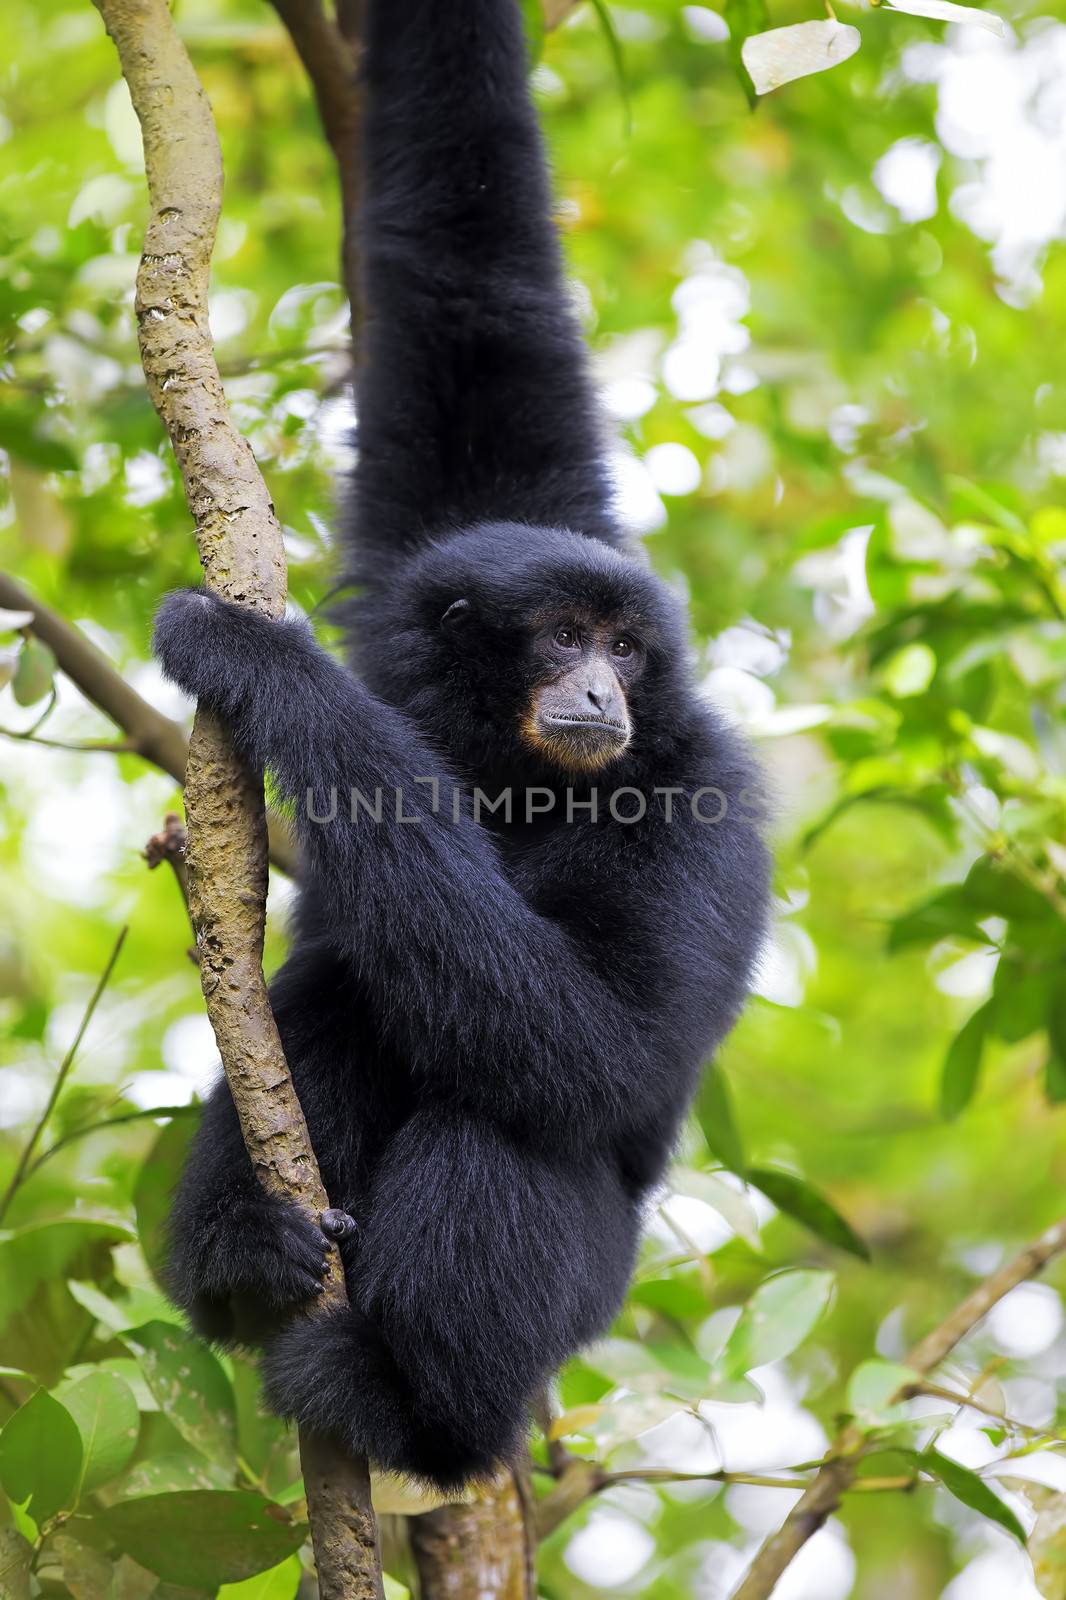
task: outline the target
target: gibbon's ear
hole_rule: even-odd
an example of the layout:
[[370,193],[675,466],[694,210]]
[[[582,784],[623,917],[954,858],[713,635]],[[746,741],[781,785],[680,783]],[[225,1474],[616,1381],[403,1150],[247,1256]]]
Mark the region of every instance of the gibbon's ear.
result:
[[441,618],[441,627],[454,628],[460,626],[470,619],[473,614],[473,608],[471,602],[465,598],[460,598],[453,602],[447,609]]

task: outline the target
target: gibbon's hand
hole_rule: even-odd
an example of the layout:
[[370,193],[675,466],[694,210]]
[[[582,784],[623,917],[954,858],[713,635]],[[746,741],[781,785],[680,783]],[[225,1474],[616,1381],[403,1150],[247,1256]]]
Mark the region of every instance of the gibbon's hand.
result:
[[309,626],[301,620],[274,620],[244,607],[234,605],[203,588],[176,590],[165,596],[155,617],[152,648],[167,678],[191,696],[221,710],[232,710],[249,683],[264,669],[269,655],[275,656],[298,641],[304,646],[311,638]]

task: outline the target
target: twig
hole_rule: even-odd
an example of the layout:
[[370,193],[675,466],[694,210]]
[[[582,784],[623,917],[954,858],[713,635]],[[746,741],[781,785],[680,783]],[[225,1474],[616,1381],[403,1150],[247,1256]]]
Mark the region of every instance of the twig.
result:
[[[184,782],[188,755],[188,741],[182,726],[155,709],[125,681],[105,655],[82,633],[6,573],[0,571],[0,608],[33,612],[32,634],[51,648],[59,666],[89,700],[127,735],[123,753],[136,753],[173,777],[179,784]],[[297,857],[284,821],[275,815],[270,820],[270,856],[274,866],[291,875],[296,873]],[[104,748],[96,745],[81,748]]]
[[195,1114],[200,1108],[195,1102],[182,1105],[157,1107],[140,1109],[97,1122],[87,1124],[69,1131],[58,1139],[31,1162],[24,1172],[23,1181],[27,1181],[52,1157],[71,1144],[92,1134],[143,1120],[178,1117]]
[[13,1174],[0,1201],[0,1223],[2,1223],[18,1189],[29,1173],[34,1153],[71,1070],[78,1050],[100,999],[113,972],[128,931],[128,927],[122,927],[107,962],[86,1007],[74,1038],[60,1065],[46,1104],[21,1153]]
[[[557,1528],[587,1499],[615,1486],[628,1483],[655,1485],[702,1482],[723,1485],[740,1485],[778,1489],[803,1490],[811,1483],[810,1475],[799,1475],[799,1469],[786,1469],[780,1473],[754,1473],[722,1469],[689,1472],[672,1469],[642,1468],[607,1470],[596,1462],[571,1455],[556,1487],[539,1502],[537,1508],[537,1535],[542,1539]],[[852,1492],[873,1493],[908,1490],[920,1481],[914,1474],[859,1478],[848,1486]]]
[[81,753],[139,754],[136,746],[129,741],[87,740],[67,740],[50,738],[36,735],[29,731],[20,731],[0,726],[0,736],[46,748]]
[[[195,523],[198,550],[208,585],[226,598],[276,618],[285,609],[286,571],[281,530],[254,456],[229,416],[208,327],[208,277],[222,191],[221,153],[210,107],[164,0],[95,0],[116,47],[142,132],[151,212],[138,274],[135,303],[141,358],[150,395],[171,440]],[[198,935],[203,993],[249,1156],[264,1188],[316,1214],[330,1207],[266,993],[262,970],[267,864],[262,778],[239,761],[220,723],[198,710],[190,743],[186,785],[190,903]],[[321,1600],[380,1600],[383,1594],[367,1468],[324,1440],[301,1435],[301,1452]],[[323,1301],[328,1306],[346,1305],[343,1271],[333,1248]]]
[[1000,1423],[1005,1430],[1020,1433],[1029,1437],[1066,1444],[1066,1435],[1053,1430],[1025,1423],[1001,1410],[983,1403],[971,1394],[961,1394],[951,1388],[928,1382],[921,1382],[905,1386],[900,1392],[901,1398],[906,1399],[921,1395],[939,1399],[952,1406],[962,1409],[969,1409]]
[[54,684],[51,689],[47,703],[42,711],[34,720],[29,727],[23,730],[0,729],[5,736],[12,739],[45,743],[45,739],[38,737],[38,731],[51,716],[56,707],[58,698]]
[[[142,853],[150,871],[165,863],[169,864],[173,872],[195,939],[196,929],[190,905],[188,875],[186,862],[187,832],[179,816],[172,812],[165,816],[163,829],[150,837]],[[193,948],[188,952],[192,960],[198,964],[198,952]]]
[[[864,1447],[865,1434],[851,1423],[838,1436],[828,1458],[779,1530],[765,1541],[732,1600],[768,1600],[784,1571],[809,1539],[819,1530],[837,1507],[842,1495],[853,1483],[858,1457]],[[1043,1233],[1039,1239],[982,1282],[947,1317],[910,1351],[904,1362],[921,1377],[931,1373],[1009,1291],[1039,1273],[1046,1264],[1066,1249],[1066,1217]]]
[[358,66],[362,50],[363,30],[362,6],[350,0],[338,7],[336,23],[327,15],[319,0],[273,0],[274,7],[286,28],[310,80],[323,129],[337,164],[341,190],[343,239],[343,274],[354,321],[360,304],[357,223],[361,203],[362,169],[360,155],[363,96],[358,82]]

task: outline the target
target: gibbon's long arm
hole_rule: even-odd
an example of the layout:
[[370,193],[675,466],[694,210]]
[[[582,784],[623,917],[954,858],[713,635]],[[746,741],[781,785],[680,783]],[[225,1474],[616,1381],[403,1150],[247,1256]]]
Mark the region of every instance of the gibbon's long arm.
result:
[[[237,745],[255,765],[269,767],[283,792],[296,802],[297,824],[305,854],[309,902],[323,905],[328,938],[372,992],[377,1014],[411,1064],[414,1077],[515,1127],[549,1128],[562,1142],[600,1140],[669,1099],[665,1021],[631,1007],[583,959],[579,943],[556,922],[535,912],[500,872],[488,835],[470,817],[452,820],[448,779],[439,814],[432,814],[430,792],[413,779],[440,773],[440,763],[407,718],[374,697],[356,677],[323,652],[304,623],[274,622],[203,593],[184,591],[167,597],[157,619],[154,647],[168,677],[224,718]],[[372,805],[378,788],[384,796],[380,824],[360,805],[353,821],[349,797],[353,787]],[[318,824],[307,815],[308,790],[317,814],[323,816],[331,789],[338,795],[336,819]],[[421,823],[395,822],[397,788],[407,813],[421,813]]]
[[365,196],[361,243],[367,312],[357,390],[356,544],[366,552],[366,571],[373,580],[392,556],[404,556],[426,535],[491,518],[563,526],[616,543],[585,356],[563,278],[540,134],[527,86],[529,61],[516,0],[370,0],[366,61]]

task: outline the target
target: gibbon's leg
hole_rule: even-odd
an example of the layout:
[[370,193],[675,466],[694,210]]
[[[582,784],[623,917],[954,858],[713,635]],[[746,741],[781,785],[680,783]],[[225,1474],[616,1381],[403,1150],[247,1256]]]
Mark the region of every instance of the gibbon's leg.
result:
[[277,1408],[313,1431],[336,1433],[380,1465],[451,1487],[513,1456],[522,1444],[530,1399],[549,1373],[584,1340],[606,1327],[622,1300],[635,1246],[637,1216],[606,1162],[592,1156],[581,1172],[539,1157],[477,1118],[434,1104],[421,1110],[394,1136],[381,1161],[350,1292],[355,1310],[299,1320],[272,1342],[264,1359],[267,1394]]

